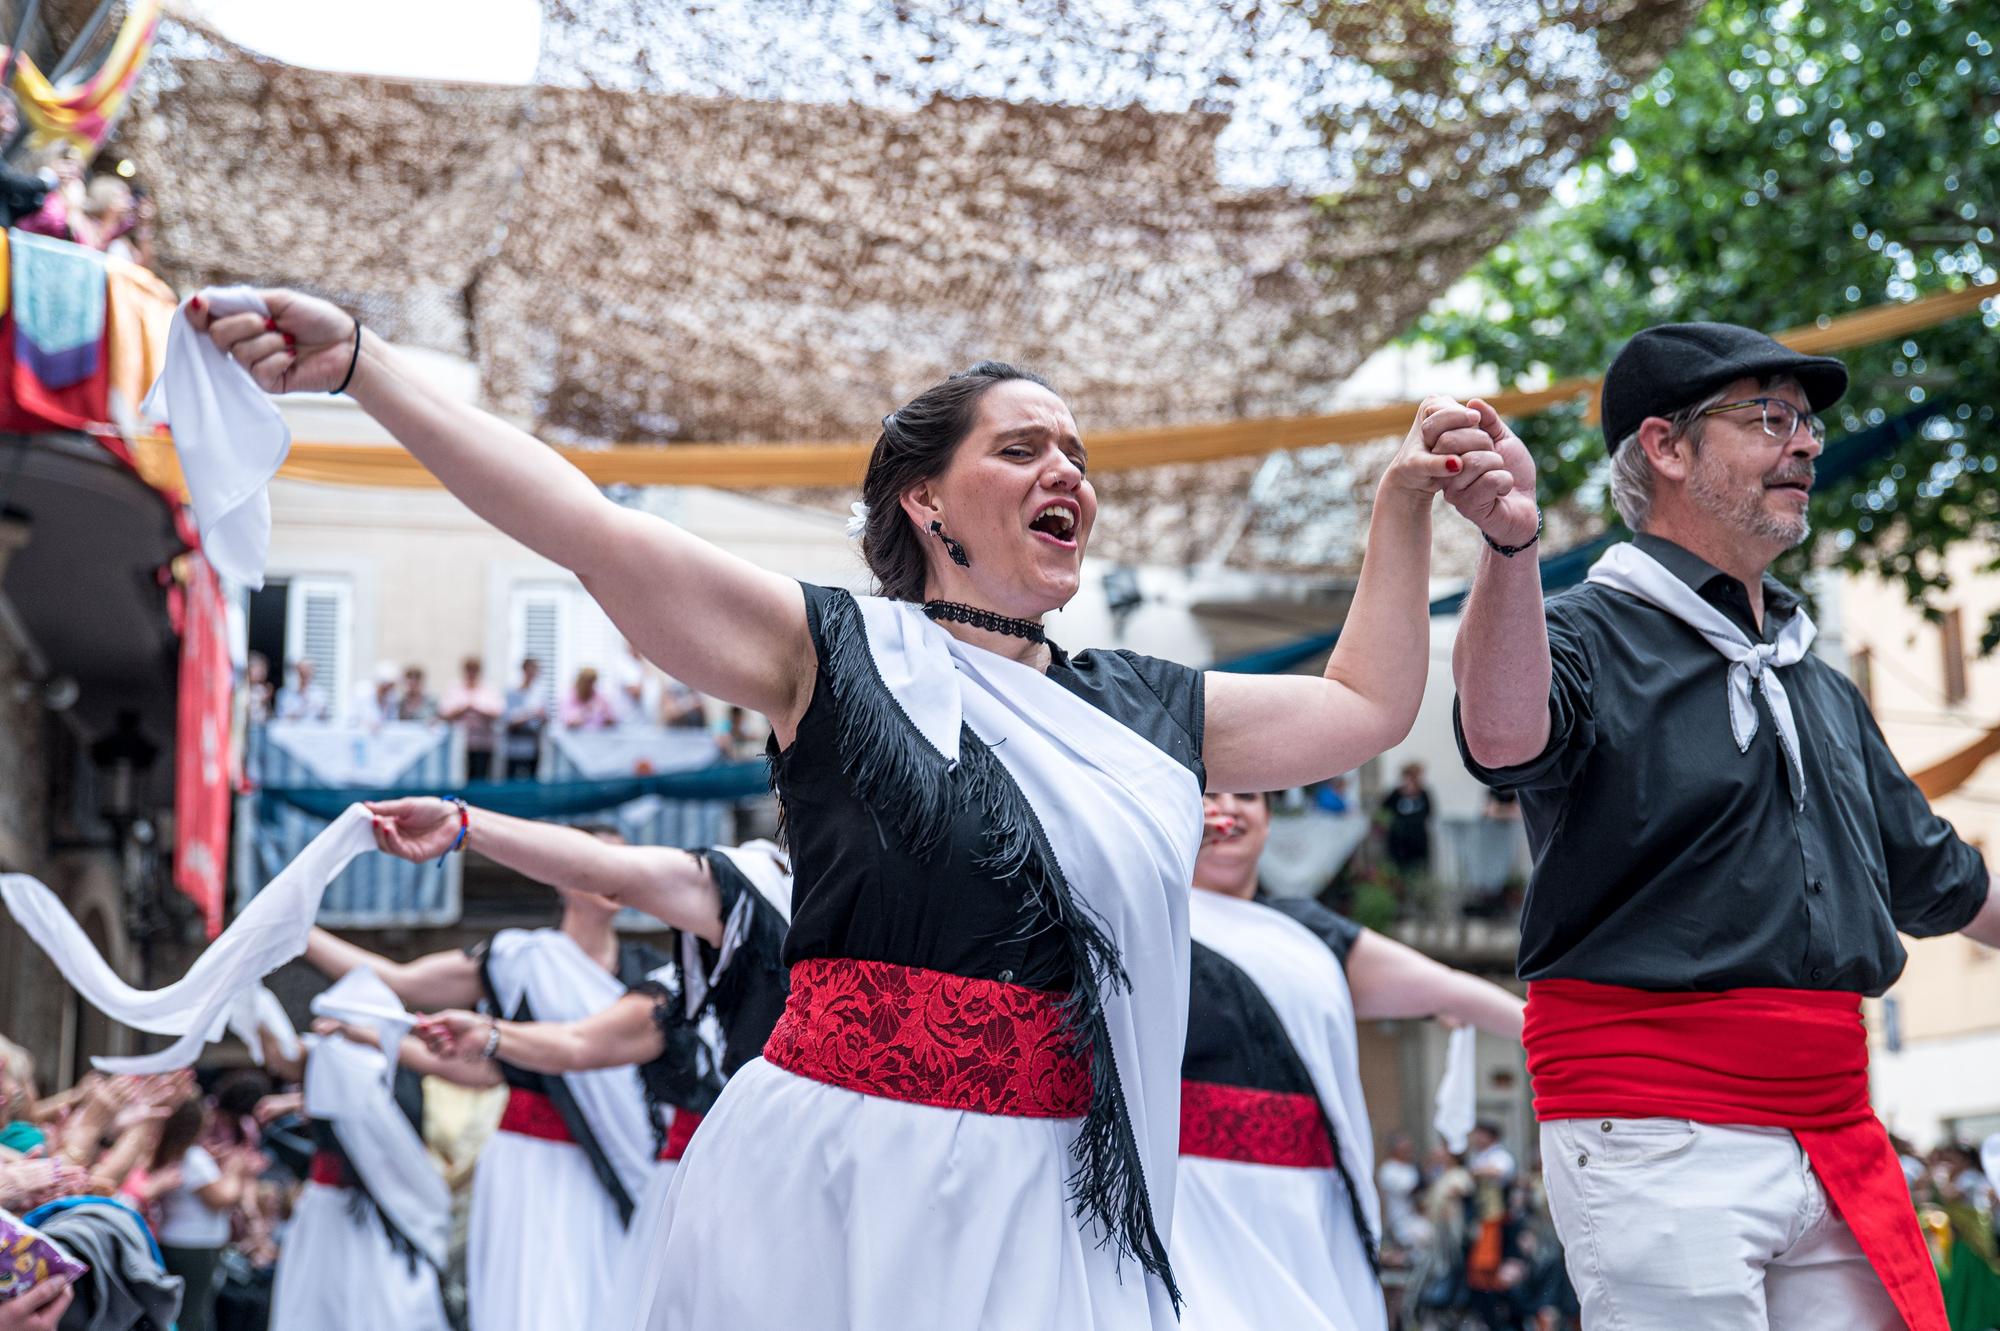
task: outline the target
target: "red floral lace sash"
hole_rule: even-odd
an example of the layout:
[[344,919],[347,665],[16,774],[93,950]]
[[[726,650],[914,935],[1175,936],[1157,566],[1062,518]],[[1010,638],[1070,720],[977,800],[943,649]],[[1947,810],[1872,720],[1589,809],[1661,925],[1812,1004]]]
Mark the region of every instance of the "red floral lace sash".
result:
[[1335,1163],[1334,1146],[1316,1098],[1310,1094],[1277,1092],[1206,1082],[1182,1081],[1180,1155],[1297,1168],[1332,1168]]
[[326,1150],[317,1150],[311,1158],[309,1176],[311,1182],[327,1187],[347,1188],[354,1186],[354,1180],[345,1162],[338,1156]]
[[1063,1026],[1059,994],[1005,983],[880,962],[821,958],[802,961],[792,968],[787,1006],[764,1048],[765,1059],[788,1072],[861,1093],[934,1106],[1016,1117],[1070,1118],[1085,1115],[1091,1099],[1090,1071]]
[[553,1101],[540,1092],[514,1087],[511,1091],[497,1130],[554,1142],[569,1143],[575,1141],[572,1133]]
[[663,1161],[678,1161],[683,1157],[691,1139],[702,1120],[702,1115],[691,1111],[676,1109],[668,1126],[664,1144],[658,1158]]

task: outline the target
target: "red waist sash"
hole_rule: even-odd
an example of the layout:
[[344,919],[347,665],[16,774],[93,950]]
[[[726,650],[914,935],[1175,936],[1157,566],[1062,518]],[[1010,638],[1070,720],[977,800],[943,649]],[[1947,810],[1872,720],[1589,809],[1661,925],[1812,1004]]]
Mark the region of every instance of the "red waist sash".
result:
[[1868,1052],[1858,994],[1753,987],[1717,993],[1658,993],[1572,980],[1531,981],[1523,1034],[1539,1120],[1608,1117],[1679,1117],[1712,1124],[1778,1127],[1792,1130],[1822,1184],[1912,1331],[1947,1331],[1940,1287],[1896,1155],[1868,1099]]
[[354,1182],[346,1164],[341,1158],[326,1150],[318,1150],[311,1156],[309,1174],[310,1182],[324,1186],[338,1188],[352,1187]]
[[1333,1168],[1334,1146],[1314,1094],[1277,1092],[1185,1079],[1181,1085],[1181,1122],[1179,1155],[1294,1168]]
[[1078,1117],[1086,1114],[1091,1098],[1091,1074],[1063,1026],[1060,994],[1000,982],[874,961],[820,958],[798,962],[791,970],[788,1002],[763,1051],[767,1061],[789,1072],[857,1092],[926,1105],[1017,1117]]
[[511,1090],[497,1130],[553,1142],[574,1143],[574,1137],[554,1102],[546,1094],[514,1086]]
[[702,1115],[691,1111],[676,1109],[668,1126],[664,1144],[658,1158],[662,1161],[679,1161],[684,1155],[688,1144],[702,1120]]

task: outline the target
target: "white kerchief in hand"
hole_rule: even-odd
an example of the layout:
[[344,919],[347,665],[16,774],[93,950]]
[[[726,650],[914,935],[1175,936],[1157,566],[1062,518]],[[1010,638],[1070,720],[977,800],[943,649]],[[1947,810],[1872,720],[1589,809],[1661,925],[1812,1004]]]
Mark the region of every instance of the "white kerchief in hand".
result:
[[1760,725],[1751,686],[1761,690],[1776,722],[1783,747],[1793,772],[1797,807],[1804,808],[1805,782],[1797,726],[1790,699],[1776,668],[1794,665],[1806,656],[1817,630],[1803,608],[1797,611],[1780,632],[1776,643],[1753,643],[1741,629],[1656,560],[1629,542],[1615,545],[1589,570],[1588,581],[1626,592],[1681,620],[1700,634],[1727,662],[1728,717],[1739,752],[1746,752]]
[[1462,1026],[1451,1031],[1447,1049],[1444,1074],[1435,1096],[1433,1127],[1450,1151],[1459,1155],[1465,1151],[1470,1132],[1476,1121],[1476,1032],[1472,1027]]
[[315,997],[310,1006],[314,1014],[333,1018],[348,1026],[371,1031],[385,1060],[384,1088],[393,1094],[395,1070],[403,1040],[416,1021],[389,987],[368,966],[359,966]]
[[[275,405],[244,368],[189,323],[185,304],[171,320],[164,368],[141,406],[145,416],[169,423],[207,559],[225,578],[254,589],[262,587],[272,525],[267,487],[288,454],[292,434]],[[253,289],[239,286],[206,289],[199,295],[215,317],[249,312],[268,316],[267,306]]]

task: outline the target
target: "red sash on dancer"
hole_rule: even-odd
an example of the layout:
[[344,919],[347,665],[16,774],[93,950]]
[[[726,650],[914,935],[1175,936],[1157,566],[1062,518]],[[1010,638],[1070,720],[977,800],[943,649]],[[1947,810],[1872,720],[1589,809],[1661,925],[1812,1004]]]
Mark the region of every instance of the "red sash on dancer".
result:
[[510,1088],[509,1096],[497,1130],[554,1142],[574,1143],[575,1138],[553,1100],[539,1092],[518,1087]]
[[1179,1155],[1283,1167],[1332,1169],[1335,1163],[1334,1146],[1316,1096],[1306,1093],[1287,1093],[1184,1079],[1181,1086],[1181,1125]]
[[337,1155],[323,1149],[315,1152],[310,1161],[309,1177],[311,1182],[327,1187],[349,1188],[354,1186],[354,1178],[346,1162]]
[[1092,1087],[1088,1067],[1064,1029],[1060,994],[1011,984],[874,961],[819,958],[793,965],[786,1008],[765,1045],[764,1058],[786,1071],[854,1091],[921,1104],[1017,1117],[1081,1117],[1089,1108]]
[[664,1144],[658,1158],[662,1161],[678,1161],[683,1158],[688,1145],[704,1115],[686,1110],[676,1109],[668,1126]]
[[1680,1117],[1710,1124],[1779,1127],[1792,1130],[1829,1196],[1912,1331],[1948,1331],[1940,1285],[1893,1148],[1868,1099],[1868,1053],[1858,994],[1771,988],[1746,988],[1717,993],[1652,992],[1571,980],[1531,981],[1523,1034],[1539,1120],[1611,1117]]

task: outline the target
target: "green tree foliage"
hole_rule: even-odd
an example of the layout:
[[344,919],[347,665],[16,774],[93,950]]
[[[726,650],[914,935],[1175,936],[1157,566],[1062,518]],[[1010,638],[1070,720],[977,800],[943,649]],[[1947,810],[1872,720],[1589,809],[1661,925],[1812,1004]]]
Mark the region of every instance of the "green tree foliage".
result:
[[[1826,0],[1822,3],[1745,4],[1714,0],[1681,46],[1637,94],[1543,217],[1493,252],[1475,273],[1478,301],[1441,303],[1413,334],[1498,369],[1506,380],[1541,370],[1557,376],[1600,373],[1623,340],[1648,323],[1720,319],[1776,330],[1874,305],[1995,280],[2000,254],[2000,4],[1992,0]],[[1949,585],[1935,555],[1957,540],[2000,541],[2000,310],[1985,310],[1904,339],[1845,353],[1853,386],[1828,423],[1836,437],[1930,405],[1944,410],[1897,451],[1813,499],[1817,554],[1898,577],[1920,605]],[[1517,422],[1539,464],[1544,499],[1603,503],[1603,439],[1576,407]]]

